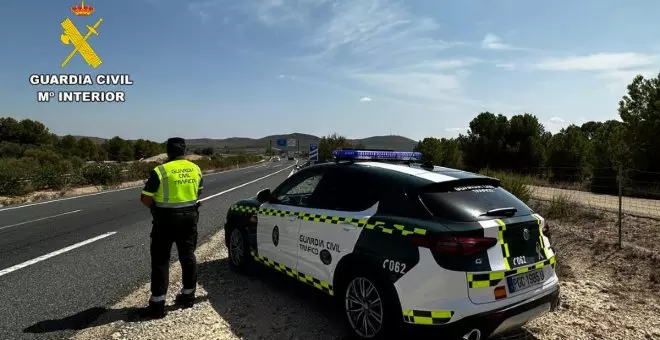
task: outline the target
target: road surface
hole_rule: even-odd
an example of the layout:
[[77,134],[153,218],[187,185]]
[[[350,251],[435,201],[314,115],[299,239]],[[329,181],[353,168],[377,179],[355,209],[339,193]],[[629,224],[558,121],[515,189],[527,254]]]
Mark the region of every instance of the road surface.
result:
[[[151,221],[150,212],[139,203],[140,187],[23,205],[0,208],[0,307],[0,339],[61,339],[69,337],[79,325],[79,320],[72,319],[67,322],[53,322],[96,307],[108,307],[150,280],[149,251]],[[262,188],[274,188],[290,174],[294,161],[264,163],[253,167],[206,175],[198,228],[200,245],[224,225],[224,218],[230,204],[239,199],[252,196]],[[176,261],[176,249],[174,245],[172,261]],[[91,311],[89,318],[95,317]]]

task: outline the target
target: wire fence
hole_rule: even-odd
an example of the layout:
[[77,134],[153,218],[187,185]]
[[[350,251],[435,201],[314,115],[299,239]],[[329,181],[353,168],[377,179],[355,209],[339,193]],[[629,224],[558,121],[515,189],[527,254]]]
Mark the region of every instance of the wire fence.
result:
[[527,169],[520,174],[502,173],[503,176],[512,176],[521,177],[529,190],[529,197],[533,199],[563,205],[568,209],[581,208],[598,214],[598,218],[594,217],[594,221],[615,225],[615,230],[607,230],[607,234],[615,238],[620,247],[629,244],[639,245],[648,249],[659,249],[656,242],[660,242],[660,173],[627,169],[598,168],[592,169],[568,168],[538,168]]

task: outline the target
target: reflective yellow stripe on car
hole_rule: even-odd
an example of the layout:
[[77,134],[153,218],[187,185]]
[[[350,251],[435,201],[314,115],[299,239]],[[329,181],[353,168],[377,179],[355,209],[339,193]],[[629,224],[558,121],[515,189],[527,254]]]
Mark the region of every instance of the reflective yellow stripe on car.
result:
[[299,272],[295,269],[289,267],[267,258],[265,256],[259,255],[254,251],[251,251],[251,254],[256,261],[263,264],[268,267],[274,269],[300,281],[318,289],[330,295],[330,296],[334,296],[333,287],[328,282],[322,281],[311,276],[310,275]]
[[434,311],[412,310],[403,310],[404,321],[408,323],[423,325],[431,325],[444,324],[450,321],[454,314],[454,311]]
[[329,224],[350,223],[358,227],[362,227],[369,230],[380,231],[387,234],[408,235],[416,234],[419,235],[426,235],[426,229],[409,227],[399,224],[391,224],[381,221],[373,221],[373,223],[367,223],[369,219],[360,219],[348,217],[330,216],[317,214],[298,212],[294,212],[282,210],[251,207],[237,205],[233,205],[230,210],[246,213],[257,213],[263,215],[284,217],[285,216],[297,216],[303,220]]
[[510,254],[508,246],[504,239],[504,231],[506,231],[506,224],[500,219],[496,220],[499,225],[498,230],[498,239],[501,246],[503,256],[503,260],[505,265],[505,270],[510,270],[511,268],[509,261]]
[[549,265],[554,269],[556,261],[554,256],[549,259],[529,266],[517,268],[513,270],[485,273],[466,273],[469,288],[483,288],[492,287],[498,285],[502,279],[511,276],[524,273],[529,271],[543,268]]

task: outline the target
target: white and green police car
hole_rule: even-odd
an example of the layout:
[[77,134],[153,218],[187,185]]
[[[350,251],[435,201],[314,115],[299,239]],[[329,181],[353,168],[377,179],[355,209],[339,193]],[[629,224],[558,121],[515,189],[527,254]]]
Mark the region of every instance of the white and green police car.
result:
[[555,272],[555,254],[551,246],[546,221],[517,198],[502,188],[499,180],[471,173],[419,163],[421,153],[343,149],[334,151],[336,162],[305,167],[288,178],[271,192],[268,188],[260,191],[256,197],[239,201],[230,207],[225,228],[230,267],[238,271],[245,271],[258,263],[274,269],[339,299],[344,310],[346,322],[355,337],[382,339],[408,327],[441,339],[483,339],[519,328],[529,321],[555,309],[559,303],[558,277]]

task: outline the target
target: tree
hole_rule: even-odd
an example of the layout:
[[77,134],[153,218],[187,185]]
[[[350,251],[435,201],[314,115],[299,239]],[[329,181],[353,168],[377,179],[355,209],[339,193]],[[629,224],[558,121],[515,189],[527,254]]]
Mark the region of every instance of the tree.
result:
[[[629,145],[634,168],[648,172],[660,172],[660,138],[657,137],[660,130],[660,72],[655,78],[647,79],[640,75],[634,78],[632,82],[627,88],[627,93],[619,103],[619,114],[626,128],[626,140]],[[640,175],[639,180],[657,180],[656,176]]]
[[614,120],[610,120],[603,123],[599,123],[599,127],[595,132],[591,141],[593,153],[592,161],[593,167],[593,177],[590,184],[590,190],[593,192],[609,194],[618,194],[618,181],[619,170],[631,166],[630,151],[626,141],[626,136],[627,130],[624,123]]
[[587,138],[579,127],[575,125],[571,125],[566,128],[562,129],[559,133],[554,135],[550,140],[547,151],[547,165],[552,167],[552,179],[556,181],[576,181],[583,173],[583,169],[588,165],[587,158],[590,150]]
[[467,136],[463,136],[459,137],[461,148],[463,152],[465,165],[472,169],[477,170],[488,167],[496,169],[507,168],[507,160],[505,156],[506,145],[506,141],[509,129],[509,123],[507,117],[500,114],[496,115],[489,112],[483,112],[478,115],[470,122]]
[[116,136],[106,142],[104,146],[107,151],[109,159],[116,161],[129,161],[134,159],[134,149],[130,142]]
[[206,147],[201,150],[201,155],[210,156],[214,155],[215,153],[215,151],[213,147]]
[[544,152],[541,138],[545,130],[543,126],[538,120],[536,116],[526,113],[526,114],[513,116],[509,122],[509,128],[506,140],[507,156],[509,169],[517,170],[518,172],[531,173],[543,163]]
[[337,149],[346,148],[352,147],[351,143],[343,136],[336,133],[332,134],[321,138],[319,142],[318,151],[318,158],[320,162],[332,160],[332,152]]
[[77,147],[80,152],[80,157],[84,159],[101,161],[106,159],[100,157],[100,147],[96,144],[89,138],[84,137],[77,140]]
[[76,138],[71,135],[67,135],[63,137],[58,141],[58,147],[60,151],[65,158],[73,156],[80,156],[82,151],[78,148],[78,144]]

